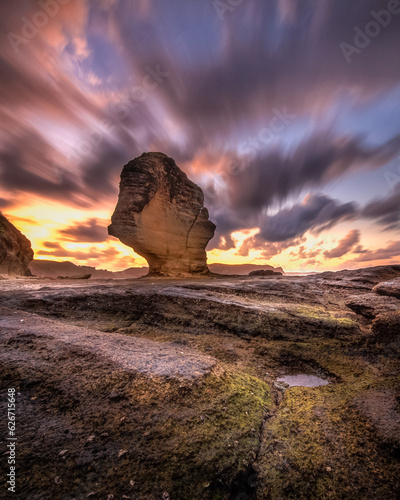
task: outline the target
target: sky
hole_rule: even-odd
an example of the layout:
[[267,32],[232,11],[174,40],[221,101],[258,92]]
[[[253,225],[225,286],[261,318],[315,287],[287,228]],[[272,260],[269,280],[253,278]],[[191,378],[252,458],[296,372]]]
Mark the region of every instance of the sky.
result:
[[400,263],[400,0],[120,0],[17,0],[0,3],[0,209],[31,241],[37,259],[67,260],[78,264],[113,270],[145,265],[146,261],[106,232],[117,200],[120,174],[125,164],[145,151],[159,151],[169,155],[203,190],[210,218],[218,227],[207,248],[209,262],[271,264],[289,271],[320,271]]

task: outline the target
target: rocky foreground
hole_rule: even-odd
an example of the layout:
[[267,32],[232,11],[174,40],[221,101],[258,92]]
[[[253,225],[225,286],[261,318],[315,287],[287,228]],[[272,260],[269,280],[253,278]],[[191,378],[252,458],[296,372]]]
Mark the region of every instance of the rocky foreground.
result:
[[[358,498],[399,499],[400,493],[400,265],[302,277],[279,276],[202,278],[182,280],[147,278],[135,280],[75,281],[28,278],[0,281],[0,359],[2,392],[1,411],[5,415],[5,394],[9,387],[17,388],[17,498],[45,499],[217,499]],[[315,375],[330,383],[317,387],[290,387],[278,379],[285,375]]]

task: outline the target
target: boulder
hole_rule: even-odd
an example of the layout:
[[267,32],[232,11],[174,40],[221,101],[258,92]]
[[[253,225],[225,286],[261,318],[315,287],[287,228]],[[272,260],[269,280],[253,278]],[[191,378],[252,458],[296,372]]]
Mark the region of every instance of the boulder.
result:
[[[249,273],[249,276],[271,276],[275,274],[274,270],[270,269],[265,269],[267,270],[256,270]],[[281,274],[280,272],[279,274]]]
[[350,296],[345,303],[346,306],[357,314],[362,316],[369,320],[371,320],[375,318],[377,314],[376,312],[374,299],[376,295],[369,293],[363,293],[365,294]]
[[377,285],[373,288],[373,291],[381,295],[389,296],[394,297],[400,299],[400,278],[397,278],[391,281],[382,282]]
[[31,247],[31,242],[12,224],[0,213],[0,274],[19,276],[30,276],[31,273],[28,267],[33,258],[34,253]]
[[208,209],[204,207],[204,196],[201,188],[188,179],[187,175],[178,167],[173,159],[161,153],[145,153],[124,166],[121,176],[119,199],[107,231],[148,261],[150,275],[171,276],[200,275],[209,273],[205,247],[214,234],[215,226],[209,219]]

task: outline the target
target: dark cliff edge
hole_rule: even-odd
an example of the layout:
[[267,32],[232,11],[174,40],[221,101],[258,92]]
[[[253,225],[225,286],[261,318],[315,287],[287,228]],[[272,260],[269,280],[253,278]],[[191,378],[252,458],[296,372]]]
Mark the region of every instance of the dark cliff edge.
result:
[[0,275],[25,276],[30,276],[31,272],[28,267],[33,258],[34,254],[31,246],[31,242],[12,224],[7,220],[5,216],[0,213]]

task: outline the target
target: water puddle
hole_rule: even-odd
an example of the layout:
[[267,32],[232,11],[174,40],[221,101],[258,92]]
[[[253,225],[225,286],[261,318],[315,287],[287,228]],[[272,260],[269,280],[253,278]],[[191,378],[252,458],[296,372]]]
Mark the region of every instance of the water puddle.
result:
[[290,375],[282,377],[277,379],[278,382],[282,382],[292,387],[296,386],[309,387],[315,387],[330,384],[327,380],[321,378],[313,375],[301,374],[296,375]]

